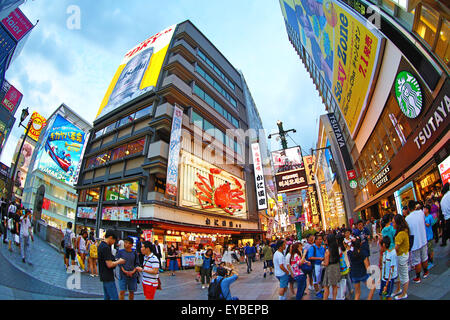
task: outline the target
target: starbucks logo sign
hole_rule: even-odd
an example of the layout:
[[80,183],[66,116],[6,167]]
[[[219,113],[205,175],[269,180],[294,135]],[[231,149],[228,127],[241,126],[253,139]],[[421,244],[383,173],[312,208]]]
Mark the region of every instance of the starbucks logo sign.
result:
[[414,76],[410,73],[406,71],[401,71],[397,76],[395,82],[395,92],[397,101],[401,110],[407,117],[412,119],[417,117],[421,113],[423,99],[421,90],[418,82]]

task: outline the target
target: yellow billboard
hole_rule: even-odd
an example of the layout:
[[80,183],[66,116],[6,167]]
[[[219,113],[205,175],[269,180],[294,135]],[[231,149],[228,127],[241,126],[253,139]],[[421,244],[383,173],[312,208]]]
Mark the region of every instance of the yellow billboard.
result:
[[[286,22],[296,34],[295,36],[306,50],[317,69],[317,73],[324,79],[343,115],[350,133],[354,134],[358,126],[361,116],[368,101],[371,84],[375,76],[377,63],[381,49],[383,37],[379,31],[374,28],[368,28],[369,24],[361,17],[335,0],[280,0],[281,9]],[[317,78],[317,74],[313,76]]]
[[132,49],[126,54],[121,64],[115,74],[102,101],[98,112],[96,118],[102,117],[115,109],[136,98],[144,94],[153,90],[157,83],[163,63],[176,27],[175,24],[149,38]]
[[31,117],[29,123],[30,127],[29,129],[28,136],[32,139],[36,141],[38,141],[40,134],[42,130],[45,126],[46,124],[46,120],[43,116],[36,112],[34,112]]

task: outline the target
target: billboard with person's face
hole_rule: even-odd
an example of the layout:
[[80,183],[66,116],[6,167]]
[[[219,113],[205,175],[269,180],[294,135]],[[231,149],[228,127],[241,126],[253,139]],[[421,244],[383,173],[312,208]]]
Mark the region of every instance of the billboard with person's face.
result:
[[351,135],[355,132],[369,97],[371,85],[376,73],[376,68],[382,45],[382,34],[374,28],[370,28],[368,23],[361,17],[354,13],[344,5],[334,0],[280,0],[281,9],[286,22],[297,35],[299,40],[311,59],[306,59],[313,63],[315,67],[311,66],[311,70],[316,70],[330,90],[344,117]]
[[176,25],[173,25],[146,40],[135,47],[126,54],[113,79],[102,102],[99,110],[97,116],[99,118],[130,101],[148,92],[152,91],[156,85],[168,49],[176,27]]
[[85,141],[85,132],[58,114],[57,114],[52,125],[46,131],[36,158],[35,167],[59,180],[71,185],[75,184],[74,183],[77,167],[80,161],[82,151]]

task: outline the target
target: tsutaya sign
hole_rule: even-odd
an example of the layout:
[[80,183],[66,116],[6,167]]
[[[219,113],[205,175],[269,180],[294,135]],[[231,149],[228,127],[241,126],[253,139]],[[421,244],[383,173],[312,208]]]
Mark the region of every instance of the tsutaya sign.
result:
[[354,169],[352,163],[342,132],[338,121],[334,113],[328,113],[328,118],[329,120],[340,150],[345,167],[346,171],[352,170]]

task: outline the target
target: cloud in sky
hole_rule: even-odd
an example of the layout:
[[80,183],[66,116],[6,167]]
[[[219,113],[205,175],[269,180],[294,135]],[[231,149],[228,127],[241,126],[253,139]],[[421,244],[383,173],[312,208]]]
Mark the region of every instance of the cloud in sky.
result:
[[[21,108],[26,107],[47,117],[63,102],[76,111],[91,124],[109,84],[126,51],[165,27],[190,19],[197,27],[235,67],[243,72],[267,132],[275,132],[277,119],[283,121],[285,129],[296,128],[297,134],[290,134],[294,141],[309,152],[317,137],[318,117],[326,111],[311,79],[288,39],[278,1],[266,0],[232,0],[228,1],[184,0],[162,2],[157,0],[131,0],[127,1],[113,0],[42,0],[27,2],[20,7],[34,24],[39,18],[39,22],[32,32],[21,54],[12,64],[5,77],[25,95],[15,117],[20,117]],[[23,129],[17,127],[17,120],[0,160],[9,166],[12,155]],[[81,30],[71,30],[67,28],[67,19],[72,15],[66,11],[70,5],[78,5],[81,13]],[[272,150],[280,149],[279,143],[272,138]],[[294,146],[294,142],[288,138],[289,146]]]

